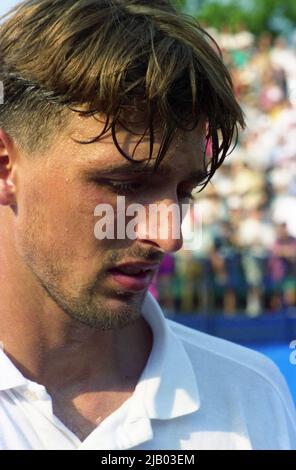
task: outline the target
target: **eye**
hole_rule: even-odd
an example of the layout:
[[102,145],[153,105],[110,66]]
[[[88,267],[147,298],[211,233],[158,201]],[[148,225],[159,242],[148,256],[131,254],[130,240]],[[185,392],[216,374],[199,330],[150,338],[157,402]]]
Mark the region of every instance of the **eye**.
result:
[[194,196],[193,193],[182,191],[178,191],[178,199],[181,200],[192,201],[194,200]]
[[197,190],[197,186],[195,184],[192,188],[192,185],[188,186],[188,185],[182,187],[178,189],[178,199],[182,201],[185,200],[187,203],[188,201],[190,202],[195,200],[195,197],[197,193],[196,188]]
[[104,183],[107,184],[115,193],[120,194],[132,194],[140,190],[143,186],[143,185],[140,181],[134,182],[126,182],[114,181],[111,181]]

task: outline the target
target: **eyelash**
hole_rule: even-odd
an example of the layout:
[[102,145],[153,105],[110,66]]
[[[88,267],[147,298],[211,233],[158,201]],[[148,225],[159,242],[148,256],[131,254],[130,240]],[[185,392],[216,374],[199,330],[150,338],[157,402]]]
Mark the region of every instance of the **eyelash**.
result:
[[[135,183],[131,182],[127,183],[115,182],[108,182],[104,184],[107,184],[115,193],[120,194],[133,194],[137,192],[141,187],[142,186],[140,182]],[[190,201],[194,200],[194,197],[192,193],[190,193],[183,191],[184,192],[179,192],[179,195],[180,199],[189,199]]]
[[139,188],[140,190],[141,184],[139,183],[134,183],[108,182],[107,185],[111,187],[116,193],[121,194],[119,193],[131,194],[135,193]]

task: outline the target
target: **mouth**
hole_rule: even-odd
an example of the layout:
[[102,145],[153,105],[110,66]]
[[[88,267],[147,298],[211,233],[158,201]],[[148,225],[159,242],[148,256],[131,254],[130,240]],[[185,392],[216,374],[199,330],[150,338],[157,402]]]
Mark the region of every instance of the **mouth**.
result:
[[108,271],[115,283],[125,290],[132,292],[138,292],[147,289],[152,281],[154,276],[159,268],[159,264],[137,263],[130,263],[126,264],[120,265],[110,269]]

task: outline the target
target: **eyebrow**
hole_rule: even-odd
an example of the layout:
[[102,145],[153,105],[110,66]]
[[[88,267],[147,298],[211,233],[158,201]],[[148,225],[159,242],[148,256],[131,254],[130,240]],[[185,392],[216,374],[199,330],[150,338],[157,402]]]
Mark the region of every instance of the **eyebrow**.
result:
[[[175,174],[175,170],[171,167],[163,165],[159,166],[155,172],[154,165],[147,165],[147,163],[142,163],[132,164],[129,162],[125,162],[120,165],[111,165],[107,167],[100,169],[98,167],[90,168],[85,172],[90,176],[94,176],[95,175],[102,178],[116,176],[131,176],[137,175],[148,176],[163,176],[170,177]],[[184,181],[200,182],[204,180],[208,175],[207,171],[200,169],[198,169],[185,176]]]

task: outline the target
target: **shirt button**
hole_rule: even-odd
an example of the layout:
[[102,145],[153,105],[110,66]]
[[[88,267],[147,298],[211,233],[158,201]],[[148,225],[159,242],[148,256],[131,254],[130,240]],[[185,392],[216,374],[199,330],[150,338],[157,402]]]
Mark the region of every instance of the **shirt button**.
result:
[[38,397],[36,393],[30,390],[26,390],[24,393],[24,397],[29,400],[31,401],[35,401],[38,400]]

